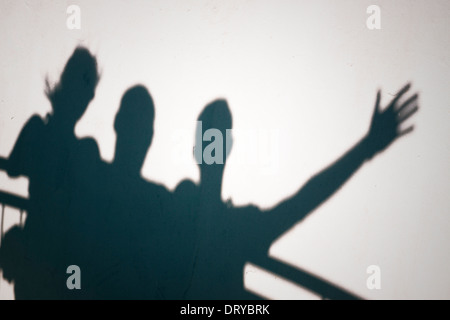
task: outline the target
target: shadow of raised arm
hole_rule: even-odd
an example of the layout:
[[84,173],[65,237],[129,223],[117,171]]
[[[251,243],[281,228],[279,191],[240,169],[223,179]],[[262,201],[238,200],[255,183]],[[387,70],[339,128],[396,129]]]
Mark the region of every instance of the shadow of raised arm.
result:
[[409,83],[399,91],[399,92],[387,107],[381,112],[380,105],[381,92],[377,93],[375,108],[368,133],[353,147],[332,164],[308,180],[295,195],[279,204],[271,210],[267,211],[271,216],[271,225],[281,233],[303,218],[318,207],[337,191],[362,165],[366,160],[370,160],[376,154],[383,151],[393,142],[398,138],[412,131],[413,127],[411,126],[403,130],[399,126],[418,110],[417,102],[418,94],[415,94],[400,104],[399,99],[411,88]]

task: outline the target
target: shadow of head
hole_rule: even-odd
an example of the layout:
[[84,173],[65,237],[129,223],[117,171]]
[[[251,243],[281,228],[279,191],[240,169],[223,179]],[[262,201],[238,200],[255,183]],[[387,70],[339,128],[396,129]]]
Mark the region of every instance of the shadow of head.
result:
[[65,66],[58,83],[52,87],[47,80],[45,92],[52,105],[53,111],[53,116],[59,119],[63,119],[74,124],[79,120],[94,97],[96,87],[99,81],[100,76],[98,72],[97,61],[95,57],[85,47],[77,47],[72,54]]
[[223,99],[217,99],[207,105],[198,117],[196,132],[196,137],[195,156],[201,172],[202,180],[206,178],[221,181],[226,161],[231,151],[233,141],[231,133],[232,125],[232,116],[227,101]]
[[123,96],[121,102],[120,107],[115,119],[114,128],[117,135],[115,157],[114,161],[117,165],[129,167],[127,168],[139,172],[143,164],[147,152],[151,144],[153,136],[154,116],[155,118],[154,104],[150,94],[144,86],[140,85],[136,85],[127,90]]

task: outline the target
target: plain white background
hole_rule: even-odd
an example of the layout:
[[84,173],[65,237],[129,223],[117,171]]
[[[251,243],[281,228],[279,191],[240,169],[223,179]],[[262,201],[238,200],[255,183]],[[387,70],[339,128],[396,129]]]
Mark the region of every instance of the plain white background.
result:
[[[233,114],[234,146],[225,173],[222,197],[238,205],[250,203],[269,208],[298,190],[309,177],[336,159],[367,132],[378,87],[382,89],[384,105],[409,80],[420,94],[420,112],[410,121],[416,125],[413,133],[396,142],[385,152],[363,166],[341,190],[306,219],[296,225],[269,248],[271,255],[287,263],[307,270],[370,299],[450,299],[450,205],[447,199],[450,189],[449,155],[450,49],[449,23],[450,5],[449,1],[331,1],[230,0],[226,1],[31,1],[3,0],[0,5],[0,157],[8,156],[22,127],[32,114],[45,115],[51,108],[43,93],[45,76],[56,82],[66,61],[77,45],[85,45],[97,56],[102,74],[95,99],[75,129],[78,137],[92,136],[97,140],[104,161],[111,161],[114,153],[115,136],[113,122],[122,95],[126,89],[138,82],[148,87],[156,106],[155,135],[142,172],[147,179],[162,183],[172,190],[184,177],[198,181],[198,172],[192,154],[196,118],[205,105],[215,98],[226,98]],[[269,298],[310,298],[293,284],[282,284],[277,277],[248,266],[245,277],[247,287]],[[11,180],[0,172],[0,189],[27,196],[26,178]],[[366,7],[375,3],[381,7],[381,30],[368,30]],[[73,3],[81,7],[81,30],[68,30],[66,8]],[[375,264],[381,267],[381,290],[368,290],[366,267]],[[0,299],[13,299],[12,286],[1,280]],[[7,207],[5,221],[6,228],[17,222],[18,213]],[[257,156],[249,161],[244,154],[249,143],[254,143]]]

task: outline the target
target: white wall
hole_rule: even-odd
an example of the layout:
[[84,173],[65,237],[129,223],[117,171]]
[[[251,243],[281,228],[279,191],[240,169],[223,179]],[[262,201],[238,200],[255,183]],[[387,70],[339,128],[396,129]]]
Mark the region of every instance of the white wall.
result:
[[[56,81],[67,59],[77,44],[84,44],[97,55],[103,73],[95,99],[76,128],[77,135],[95,137],[105,161],[111,161],[114,151],[115,135],[112,124],[123,92],[133,84],[142,83],[148,87],[156,104],[155,136],[143,170],[143,175],[172,189],[184,178],[198,179],[197,167],[191,158],[196,118],[206,104],[217,97],[226,97],[232,110],[235,131],[233,151],[225,173],[223,199],[230,198],[237,204],[254,203],[268,208],[294,192],[313,174],[342,154],[365,133],[368,127],[377,88],[382,88],[384,104],[407,81],[413,81],[413,89],[420,92],[420,112],[414,117],[415,131],[366,165],[330,200],[271,246],[270,253],[283,261],[310,271],[370,299],[450,299],[450,276],[447,265],[450,261],[450,204],[447,198],[450,188],[449,156],[450,48],[449,25],[450,3],[446,1],[384,1],[331,0],[279,1],[273,0],[179,1],[33,1],[3,0],[0,5],[0,156],[8,156],[23,125],[34,112],[43,115],[51,109],[43,93],[45,75]],[[245,133],[249,131],[275,136],[272,154],[278,155],[277,167],[268,165],[262,157],[253,166],[238,160],[246,148]],[[382,273],[382,290],[368,290],[366,267],[373,264],[380,265]],[[27,179],[12,181],[0,172],[0,189],[27,195]],[[368,30],[366,7],[375,3],[381,7],[381,30]],[[81,7],[81,30],[68,30],[66,9],[72,3]],[[295,291],[281,284],[279,290],[271,290],[270,298],[297,297]],[[272,280],[260,277],[248,279],[255,290],[263,292]],[[12,287],[2,280],[0,284],[0,299],[13,298]],[[5,224],[11,226],[17,216],[8,209]],[[186,160],[174,162],[173,153]]]

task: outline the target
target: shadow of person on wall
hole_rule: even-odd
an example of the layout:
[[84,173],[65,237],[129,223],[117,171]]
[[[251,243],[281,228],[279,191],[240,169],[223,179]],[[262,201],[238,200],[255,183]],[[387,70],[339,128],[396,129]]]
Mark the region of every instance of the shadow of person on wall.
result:
[[[21,256],[14,259],[15,265],[8,267],[12,270],[3,270],[9,276],[8,280],[14,282],[15,298],[20,299],[50,299],[61,298],[66,287],[68,219],[67,209],[71,201],[74,186],[72,178],[78,174],[72,171],[74,162],[80,161],[78,154],[98,154],[98,149],[94,139],[77,139],[74,132],[75,126],[93,99],[99,78],[96,59],[86,48],[78,47],[74,51],[65,66],[59,81],[53,88],[47,81],[46,94],[51,103],[52,112],[44,119],[36,115],[31,117],[22,130],[8,159],[2,162],[2,169],[6,170],[10,177],[25,176],[29,178],[29,202],[27,218],[23,229],[13,228],[10,234],[6,234],[2,252],[0,262],[3,269],[6,264],[2,263],[10,258],[7,253],[11,251],[11,247],[20,248]],[[84,168],[92,168],[92,163],[80,164]],[[96,157],[89,156],[89,162]],[[90,185],[85,180],[82,185]]]
[[141,85],[136,85],[127,90],[121,100],[120,107],[115,119],[114,126],[117,138],[114,158],[111,164],[102,163],[97,172],[95,189],[100,191],[95,194],[76,188],[82,192],[77,198],[73,215],[81,220],[74,224],[74,232],[79,233],[71,252],[79,252],[75,261],[81,262],[81,269],[86,271],[83,275],[85,285],[82,291],[82,298],[103,299],[157,299],[158,267],[165,267],[159,261],[160,252],[164,246],[161,241],[163,231],[168,232],[172,231],[164,228],[164,218],[171,203],[171,194],[162,186],[145,180],[141,175],[142,167],[153,138],[155,111],[153,101],[147,89]]
[[[54,111],[44,119],[34,115],[24,127],[8,159],[0,161],[0,168],[6,170],[11,177],[25,176],[29,177],[29,197],[28,216],[23,229],[15,227],[6,234],[0,250],[0,266],[6,279],[14,282],[16,299],[256,299],[243,285],[244,265],[249,261],[275,272],[283,272],[290,279],[305,279],[304,274],[294,269],[287,269],[268,257],[268,248],[281,234],[306,217],[330,197],[366,162],[385,149],[400,137],[412,131],[412,127],[401,130],[400,125],[417,111],[417,94],[399,103],[411,86],[405,86],[385,109],[381,110],[379,93],[368,133],[340,158],[310,179],[293,195],[269,210],[262,210],[253,205],[238,207],[223,202],[221,197],[224,169],[232,144],[232,117],[226,100],[216,100],[205,107],[198,119],[194,152],[200,171],[200,182],[196,184],[189,180],[182,181],[172,194],[162,186],[144,179],[140,171],[153,138],[155,113],[153,101],[147,89],[141,85],[131,87],[123,95],[114,125],[117,137],[114,159],[111,164],[102,162],[96,142],[92,138],[78,139],[74,133],[75,126],[92,100],[99,78],[96,60],[86,48],[76,48],[65,67],[58,84],[53,88],[48,85],[46,92]],[[78,265],[82,272],[82,290],[68,290],[66,269],[70,265]],[[337,290],[329,297],[320,283],[312,281],[308,288],[330,298],[353,298],[351,294]]]
[[[307,181],[298,192],[269,210],[261,210],[255,206],[235,207],[221,201],[222,182],[226,159],[231,149],[232,139],[228,135],[227,144],[223,141],[232,128],[232,118],[226,100],[217,100],[207,105],[198,118],[196,137],[196,158],[200,171],[200,181],[198,185],[188,180],[182,182],[175,191],[176,197],[190,203],[179,214],[188,214],[194,222],[190,225],[194,240],[184,248],[191,256],[189,268],[184,268],[190,275],[190,282],[184,285],[184,299],[255,299],[253,295],[245,290],[243,283],[243,273],[246,262],[253,262],[275,272],[279,269],[286,273],[288,278],[297,279],[304,279],[308,277],[303,273],[298,274],[294,268],[277,268],[282,264],[268,258],[268,250],[272,242],[296,223],[302,220],[335,193],[363,164],[385,149],[398,138],[412,131],[412,127],[401,130],[400,125],[417,111],[417,93],[402,103],[398,101],[410,88],[409,83],[397,95],[385,110],[380,109],[380,92],[378,92],[375,109],[367,135],[336,161]],[[321,283],[307,280],[310,285],[309,289],[329,298],[326,294],[338,299],[357,298],[342,290],[330,290]],[[180,246],[185,242],[180,238]]]

